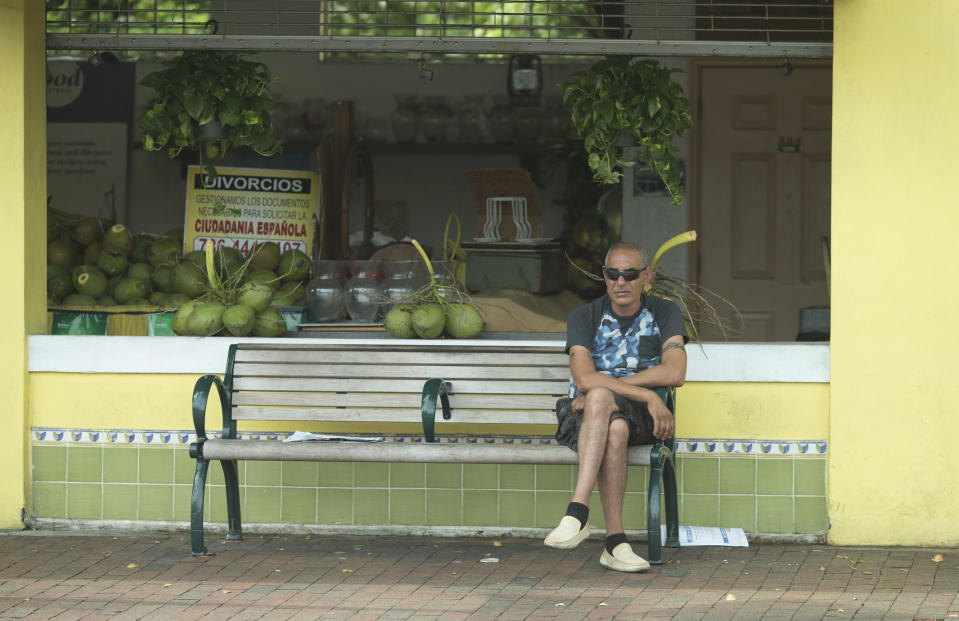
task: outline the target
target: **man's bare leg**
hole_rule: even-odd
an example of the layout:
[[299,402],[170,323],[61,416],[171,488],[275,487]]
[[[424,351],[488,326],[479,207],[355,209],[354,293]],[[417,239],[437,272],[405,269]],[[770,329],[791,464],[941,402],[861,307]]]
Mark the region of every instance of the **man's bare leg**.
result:
[[609,425],[607,448],[599,473],[598,482],[600,497],[604,513],[607,534],[612,534],[624,532],[622,520],[622,510],[627,478],[626,451],[628,442],[629,429],[625,419],[618,418]]
[[617,409],[612,392],[606,389],[596,389],[587,394],[578,440],[579,471],[573,499],[559,525],[543,540],[547,546],[570,550],[589,536],[588,515],[588,504],[607,451],[607,439],[609,431],[609,416]]
[[583,417],[578,439],[578,457],[579,467],[576,485],[573,496],[574,501],[588,506],[591,495],[596,483],[607,452],[607,440],[610,427],[609,416],[617,410],[613,393],[607,389],[594,389],[587,394]]

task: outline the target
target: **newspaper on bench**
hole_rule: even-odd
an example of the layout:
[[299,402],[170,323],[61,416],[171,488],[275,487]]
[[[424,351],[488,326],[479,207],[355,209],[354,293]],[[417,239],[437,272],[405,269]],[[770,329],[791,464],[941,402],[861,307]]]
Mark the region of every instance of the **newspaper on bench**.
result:
[[304,442],[327,441],[361,442],[383,442],[385,438],[381,437],[357,436],[351,436],[331,434],[324,434],[300,431],[295,431],[289,436],[283,439],[283,442]]

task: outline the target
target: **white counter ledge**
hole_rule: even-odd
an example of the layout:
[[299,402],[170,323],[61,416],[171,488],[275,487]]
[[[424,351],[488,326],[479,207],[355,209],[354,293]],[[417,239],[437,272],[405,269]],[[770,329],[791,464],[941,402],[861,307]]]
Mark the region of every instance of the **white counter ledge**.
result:
[[[386,339],[397,343],[430,345],[442,349],[473,346],[531,346],[564,347],[565,335],[553,333],[488,333],[476,340],[439,339],[427,341],[398,341],[382,333],[316,334],[301,333],[296,337],[273,339],[217,337],[148,337],[33,335],[29,337],[29,372],[100,373],[183,373],[188,374],[223,373],[229,344],[237,342],[281,342],[295,344],[382,344]],[[689,358],[687,382],[829,382],[829,344],[816,342],[744,343],[709,342],[701,346],[693,343],[686,346]]]

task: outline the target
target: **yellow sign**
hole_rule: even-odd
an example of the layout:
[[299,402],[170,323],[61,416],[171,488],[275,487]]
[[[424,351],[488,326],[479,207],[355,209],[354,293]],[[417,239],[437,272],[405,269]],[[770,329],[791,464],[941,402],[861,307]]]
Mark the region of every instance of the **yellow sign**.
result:
[[200,166],[190,166],[188,171],[184,236],[184,252],[203,250],[209,242],[218,248],[225,245],[234,247],[246,256],[257,243],[272,241],[279,245],[281,252],[291,249],[298,249],[310,256],[319,206],[320,186],[319,175],[315,172],[223,167],[217,167],[217,178],[210,177]]

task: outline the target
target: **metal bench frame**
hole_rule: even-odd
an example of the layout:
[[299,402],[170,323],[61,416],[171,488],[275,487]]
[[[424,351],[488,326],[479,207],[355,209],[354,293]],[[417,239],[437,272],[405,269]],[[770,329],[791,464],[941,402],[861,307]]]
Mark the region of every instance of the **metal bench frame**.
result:
[[[219,460],[223,470],[226,494],[228,541],[242,539],[237,460],[344,462],[533,464],[542,465],[577,465],[577,454],[560,444],[460,442],[437,442],[434,434],[437,403],[444,421],[457,422],[464,418],[469,425],[495,424],[498,431],[508,424],[548,424],[553,411],[543,405],[565,395],[564,383],[568,382],[568,359],[561,348],[531,345],[512,347],[473,346],[454,349],[425,345],[396,344],[392,341],[385,345],[235,344],[229,347],[225,376],[203,375],[196,383],[191,404],[197,439],[188,449],[196,464],[191,504],[191,544],[193,556],[204,555],[203,516],[205,485],[210,461]],[[453,378],[429,377],[421,384],[416,422],[422,421],[425,442],[348,443],[334,442],[289,443],[278,440],[237,439],[237,420],[282,420],[390,422],[413,422],[409,411],[391,407],[404,398],[409,402],[411,381],[396,380],[396,387],[407,386],[405,396],[377,392],[381,405],[371,404],[362,389],[370,375],[357,371],[353,379],[349,362],[326,362],[317,359],[352,355],[360,359],[388,356],[397,361],[389,370],[375,365],[379,374],[401,375],[402,360],[446,358],[433,365],[412,364],[409,371],[447,371]],[[668,547],[678,547],[678,512],[673,438],[650,445],[629,447],[627,454],[628,465],[650,467],[647,504],[648,558],[652,564],[662,564],[661,537],[661,492],[664,497]],[[505,368],[508,379],[487,382],[513,392],[548,386],[549,393],[488,396],[478,392],[460,398],[471,410],[456,408],[459,395],[453,387],[470,384],[470,380],[456,378],[466,373],[495,374],[497,366]],[[208,437],[205,422],[208,397],[215,388],[221,403],[223,427],[219,437]],[[524,354],[545,354],[552,367],[534,371],[549,378],[530,377],[532,367],[522,366]],[[512,415],[496,409],[515,400],[539,411]],[[515,366],[458,364],[462,359],[497,359],[504,356]],[[670,409],[674,412],[675,389],[655,389]],[[350,401],[351,393],[339,389],[352,386],[362,407],[334,405]],[[560,361],[565,361],[566,379],[558,379]],[[492,409],[485,411],[481,409],[488,400]],[[525,370],[528,376],[517,378],[516,374]],[[255,373],[269,374],[269,378],[255,377]],[[472,386],[488,385],[486,380]]]

